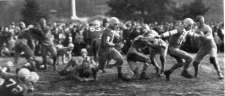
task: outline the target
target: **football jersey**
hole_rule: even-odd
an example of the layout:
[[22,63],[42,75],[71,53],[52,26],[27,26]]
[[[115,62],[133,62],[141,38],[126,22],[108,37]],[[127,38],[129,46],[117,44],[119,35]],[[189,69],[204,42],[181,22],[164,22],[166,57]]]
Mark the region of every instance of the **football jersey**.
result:
[[21,82],[17,79],[13,78],[0,78],[0,90],[1,96],[24,96],[25,86],[24,84],[20,83]]
[[101,38],[103,32],[103,28],[99,27],[90,27],[88,30],[87,35],[87,39],[91,40],[91,41],[98,38]]
[[[110,42],[113,42],[114,38],[114,36],[112,30],[104,30],[104,32],[101,38],[101,46],[100,44],[101,48],[105,49],[103,48],[108,48],[111,47],[107,44]],[[107,39],[109,37],[110,39],[107,43]]]
[[203,32],[204,35],[205,36],[200,38],[201,44],[203,46],[212,47],[216,47],[216,42],[215,44],[214,37],[213,36],[211,27],[209,25],[205,25],[201,28],[199,28],[198,27],[197,32]]

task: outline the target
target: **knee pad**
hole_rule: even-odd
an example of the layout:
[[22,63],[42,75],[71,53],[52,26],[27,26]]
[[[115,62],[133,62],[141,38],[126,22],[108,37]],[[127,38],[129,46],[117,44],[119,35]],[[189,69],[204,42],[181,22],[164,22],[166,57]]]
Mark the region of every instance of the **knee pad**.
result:
[[215,64],[216,64],[216,60],[215,57],[210,57],[210,63]]

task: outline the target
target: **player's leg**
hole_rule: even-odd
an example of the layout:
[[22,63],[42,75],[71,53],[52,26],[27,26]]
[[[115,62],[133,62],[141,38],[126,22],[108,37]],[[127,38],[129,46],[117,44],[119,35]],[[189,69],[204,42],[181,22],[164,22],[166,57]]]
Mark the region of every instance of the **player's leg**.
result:
[[115,64],[112,64],[117,66],[118,75],[118,78],[122,80],[126,80],[127,82],[128,78],[125,78],[122,73],[122,72],[123,58],[119,51],[114,48],[111,48],[109,54],[109,58],[110,58],[116,61]]
[[52,46],[45,46],[47,47],[46,50],[47,48],[46,52],[47,50],[51,55],[53,59],[53,70],[56,71],[56,65],[57,55],[57,51],[54,45],[50,45]]
[[181,55],[183,59],[185,59],[184,67],[182,72],[181,75],[186,78],[193,78],[193,77],[188,71],[188,69],[190,65],[193,60],[192,56],[184,51],[180,50],[184,53]]
[[161,68],[161,73],[159,74],[163,74],[163,73],[165,69],[165,63],[167,62],[166,58],[168,51],[168,47],[167,43],[163,43],[166,45],[165,48],[161,48],[160,54]]
[[21,42],[19,41],[18,40],[15,44],[15,49],[14,47],[15,52],[14,59],[14,64],[18,64],[19,58],[20,55],[23,50],[22,50],[21,46]]
[[193,62],[194,72],[195,70],[194,77],[197,77],[198,75],[198,73],[199,65],[201,61],[207,54],[207,52],[204,47],[201,47],[197,53],[197,54]]
[[211,65],[212,63],[214,67],[217,72],[218,76],[219,79],[223,79],[224,77],[220,68],[220,65],[218,64],[217,55],[217,48],[212,48],[209,54],[210,54],[210,58],[209,58]]
[[[128,53],[127,60],[128,58],[128,63],[133,64],[134,68],[132,68],[134,72],[134,73],[138,73],[139,75],[139,69],[141,69],[140,79],[148,79],[148,77],[146,75],[146,71],[150,63],[150,61],[149,57],[141,53],[137,52],[132,52],[134,53]],[[136,64],[136,61],[141,62],[145,63],[142,65],[144,66]],[[141,67],[143,68],[140,68]]]
[[151,62],[155,68],[156,70],[156,74],[161,74],[159,73],[160,69],[160,68],[158,64],[155,59],[156,55],[157,54],[150,54],[150,58]]
[[29,67],[31,71],[35,71],[36,69],[35,61],[34,57],[26,57],[28,63],[29,62],[30,63],[30,67]]
[[177,48],[173,48],[175,49],[170,49],[169,51],[170,55],[176,59],[177,60],[177,64],[176,64],[173,66],[168,70],[163,73],[166,75],[167,80],[171,79],[169,78],[171,73],[177,69],[183,66],[184,66],[184,70],[183,70],[181,75],[185,77],[186,78],[192,78],[192,74],[191,76],[187,70],[189,66],[189,64],[190,64],[192,60],[191,56],[189,56],[189,54],[184,51],[181,50]]
[[182,67],[184,67],[182,72],[181,75],[186,78],[193,78],[191,74],[189,74],[188,70],[189,66],[192,61],[193,60],[191,55],[184,51],[177,48],[174,50],[173,49],[173,54],[180,58],[185,60],[186,61],[182,63],[184,64],[180,64],[184,66]]
[[46,70],[47,68],[48,59],[47,61],[48,58],[48,50],[46,46],[41,46],[41,55],[43,60],[43,64],[44,66],[43,70]]
[[142,66],[137,64],[138,59],[137,56],[138,58],[137,54],[128,52],[127,56],[127,60],[129,67],[133,73],[132,79],[133,77],[134,79],[138,78],[139,74],[139,66]]
[[21,50],[20,50],[16,47],[15,46],[15,51],[14,60],[14,64],[16,64],[17,66],[19,59],[19,55],[20,57]]
[[101,70],[103,71],[101,72],[105,72],[105,70],[104,70],[106,62],[108,58],[108,50],[99,50],[99,56],[98,60],[99,64],[98,69]]
[[134,78],[134,79],[138,78],[139,71],[138,73],[139,70],[137,69],[139,69],[137,63],[137,62],[129,60],[127,60],[129,67],[131,70],[133,74],[132,78]]
[[166,59],[167,53],[167,49],[163,49],[162,51],[161,49],[160,56],[161,66],[161,70],[160,74],[164,74],[163,73],[165,69],[164,70],[165,66]]
[[184,62],[184,60],[180,58],[173,55],[170,55],[176,59],[177,63],[174,65],[168,70],[164,71],[164,75],[166,76],[166,80],[168,80],[169,82],[170,78],[170,74],[172,73],[177,69],[183,66]]

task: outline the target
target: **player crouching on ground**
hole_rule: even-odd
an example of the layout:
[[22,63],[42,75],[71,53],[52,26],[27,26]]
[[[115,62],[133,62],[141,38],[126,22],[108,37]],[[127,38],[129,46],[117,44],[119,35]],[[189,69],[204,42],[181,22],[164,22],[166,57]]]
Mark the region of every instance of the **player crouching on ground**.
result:
[[72,50],[74,49],[74,45],[72,41],[72,37],[69,37],[69,42],[68,46],[65,47],[61,44],[59,44],[56,46],[57,50],[57,63],[59,63],[59,60],[61,56],[62,58],[62,64],[66,63],[71,60],[72,56]]
[[140,52],[139,49],[142,49],[148,45],[148,42],[143,39],[145,38],[140,36],[136,38],[135,39],[132,44],[127,54],[127,60],[130,67],[134,74],[133,78],[136,79],[139,73],[140,67],[137,67],[141,65],[140,64],[136,64],[136,62],[142,62],[144,63],[141,74],[140,75],[140,79],[148,79],[147,75],[146,77],[146,72],[145,72],[147,69],[149,65],[150,64],[151,64],[150,60],[148,56]]
[[35,72],[31,72],[27,69],[26,68],[22,68],[17,70],[16,74],[12,73],[6,72],[0,68],[0,90],[1,96],[31,96],[27,94],[32,93],[30,92],[34,91],[34,85],[39,79],[39,75]]
[[[63,70],[58,73],[62,76],[64,76],[66,77],[62,80],[69,79],[76,79],[80,81],[89,81],[96,80],[97,78],[97,69],[98,65],[97,65],[92,57],[87,56],[88,54],[87,50],[86,49],[82,49],[81,52],[82,55],[80,59],[74,60],[76,59],[72,59]],[[72,69],[69,69],[70,66],[72,66]],[[90,77],[92,76],[93,78]]]

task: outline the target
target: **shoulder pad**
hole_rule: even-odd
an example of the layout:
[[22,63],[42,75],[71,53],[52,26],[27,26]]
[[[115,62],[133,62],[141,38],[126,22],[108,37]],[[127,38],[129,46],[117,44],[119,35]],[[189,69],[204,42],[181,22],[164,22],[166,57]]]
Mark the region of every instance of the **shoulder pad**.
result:
[[204,29],[205,27],[205,30],[210,31],[212,31],[212,29],[209,25],[205,25]]

